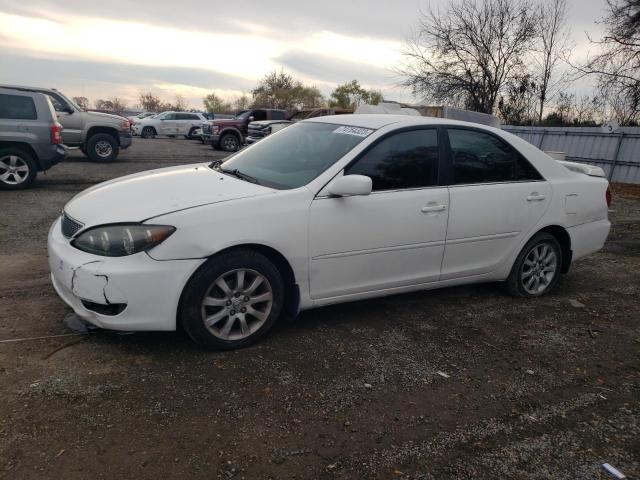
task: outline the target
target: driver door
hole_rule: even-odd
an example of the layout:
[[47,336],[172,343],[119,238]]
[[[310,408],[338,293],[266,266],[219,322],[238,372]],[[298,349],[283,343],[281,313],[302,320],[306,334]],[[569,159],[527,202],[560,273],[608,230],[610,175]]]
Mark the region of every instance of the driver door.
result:
[[403,287],[433,282],[439,279],[446,235],[449,201],[448,188],[438,186],[438,177],[440,153],[437,128],[411,130],[394,134],[379,141],[345,169],[344,175],[355,174],[370,176],[374,188],[370,195],[345,197],[316,196],[310,207],[310,294],[313,299],[323,299]]
[[159,133],[166,135],[175,135],[177,132],[177,128],[176,113],[168,113],[161,119],[159,127]]

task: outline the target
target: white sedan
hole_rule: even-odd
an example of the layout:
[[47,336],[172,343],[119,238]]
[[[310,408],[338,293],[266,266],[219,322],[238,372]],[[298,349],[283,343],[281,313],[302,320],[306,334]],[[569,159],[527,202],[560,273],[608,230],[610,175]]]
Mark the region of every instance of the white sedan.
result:
[[62,299],[83,318],[100,327],[118,330],[174,330],[180,324],[195,341],[211,349],[244,347],[265,335],[279,318],[319,306],[413,291],[478,282],[503,281],[508,291],[520,297],[536,297],[549,292],[574,261],[602,248],[611,227],[607,217],[610,198],[607,181],[599,168],[553,160],[534,146],[504,131],[475,124],[429,118],[386,115],[345,115],[301,121],[239,152],[223,164],[198,164],[148,171],[97,185],[72,198],[50,230],[48,244],[53,285]]

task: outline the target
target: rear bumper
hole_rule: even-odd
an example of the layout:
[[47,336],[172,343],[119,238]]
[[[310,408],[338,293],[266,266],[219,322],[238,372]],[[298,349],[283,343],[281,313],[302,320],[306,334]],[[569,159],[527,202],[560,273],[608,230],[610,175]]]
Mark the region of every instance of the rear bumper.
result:
[[68,148],[63,145],[51,145],[50,155],[42,156],[38,158],[40,166],[41,171],[47,170],[56,164],[62,161],[67,158],[68,154]]
[[125,149],[132,145],[132,134],[130,133],[119,133],[119,138],[120,148]]
[[573,255],[573,261],[602,249],[610,232],[611,223],[606,219],[596,221],[572,227],[567,229],[571,239],[571,248]]

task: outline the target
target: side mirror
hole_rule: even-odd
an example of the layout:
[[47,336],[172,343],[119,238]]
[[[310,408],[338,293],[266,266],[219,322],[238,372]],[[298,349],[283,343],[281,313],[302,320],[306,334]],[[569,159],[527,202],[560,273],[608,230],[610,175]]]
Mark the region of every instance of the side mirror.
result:
[[72,114],[74,113],[74,109],[70,106],[68,105],[63,108],[63,111],[68,114]]
[[347,196],[364,196],[369,195],[372,191],[372,182],[371,178],[363,175],[345,175],[338,178],[329,185],[328,191],[329,195],[342,197]]
[[253,122],[255,119],[255,117],[254,116],[250,116],[249,118],[249,122]]

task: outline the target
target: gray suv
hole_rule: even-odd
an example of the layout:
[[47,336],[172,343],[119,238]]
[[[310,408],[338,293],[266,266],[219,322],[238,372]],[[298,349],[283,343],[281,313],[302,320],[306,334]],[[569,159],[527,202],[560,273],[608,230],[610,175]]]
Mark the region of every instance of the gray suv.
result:
[[36,87],[14,86],[0,85],[0,88],[11,88],[19,90],[38,92],[46,95],[50,98],[60,122],[64,128],[62,135],[63,142],[66,146],[77,147],[93,161],[112,161],[116,159],[120,149],[126,149],[132,144],[132,138],[129,120],[121,116],[96,112],[85,111],[70,99],[57,90]]
[[57,121],[55,112],[49,97],[39,93],[4,88],[0,87],[0,189],[7,189],[12,190],[26,188],[34,182],[38,171],[44,171],[65,158],[67,151],[63,145],[61,136],[62,126]]

